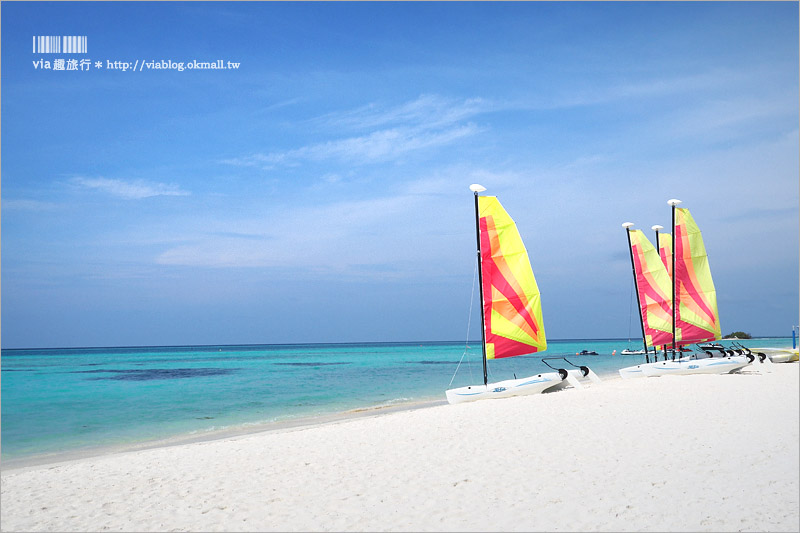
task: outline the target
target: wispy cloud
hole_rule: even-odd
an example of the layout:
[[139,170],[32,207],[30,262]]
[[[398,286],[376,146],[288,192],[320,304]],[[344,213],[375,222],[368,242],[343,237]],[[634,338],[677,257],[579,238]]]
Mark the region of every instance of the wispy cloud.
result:
[[328,114],[308,121],[318,130],[361,132],[361,134],[312,144],[289,150],[254,154],[222,161],[227,164],[242,166],[260,166],[265,168],[300,165],[305,161],[318,161],[335,160],[348,163],[361,164],[390,161],[415,151],[446,145],[479,132],[481,128],[467,119],[491,110],[491,105],[484,100],[476,99],[457,101],[435,96],[424,96],[396,107],[385,107],[373,104],[353,110]]
[[797,219],[798,211],[798,206],[792,207],[778,207],[762,209],[750,209],[738,210],[734,213],[720,218],[722,222],[737,222],[770,219],[768,220],[785,219]]
[[761,125],[771,125],[777,120],[785,118],[788,125],[790,120],[797,117],[797,108],[796,97],[785,94],[778,97],[742,97],[721,99],[692,108],[688,108],[673,116],[669,128],[665,129],[667,134],[724,140],[751,135],[755,132],[760,132]]
[[597,80],[594,85],[587,87],[582,84],[568,84],[552,89],[535,93],[526,100],[501,104],[506,110],[549,110],[612,105],[625,102],[653,100],[663,98],[674,98],[679,95],[695,97],[699,94],[717,93],[721,90],[734,84],[741,85],[741,73],[719,68],[706,72],[682,74],[661,74],[632,79],[616,78],[605,80]]
[[343,162],[363,163],[388,161],[414,151],[449,144],[458,139],[478,133],[479,129],[474,123],[433,131],[417,128],[399,128],[380,130],[364,136],[352,137],[303,147],[289,151],[264,154],[256,154],[232,160],[226,160],[225,163],[247,166],[262,166],[268,169],[278,165],[294,166],[305,160],[314,161],[337,160]]
[[[369,279],[406,278],[414,276],[433,254],[456,247],[451,224],[460,217],[451,211],[464,211],[466,241],[470,242],[470,214],[468,192],[465,209],[460,210],[454,202],[443,205],[438,195],[404,190],[393,195],[361,200],[342,201],[324,205],[284,208],[265,217],[234,220],[217,220],[201,234],[196,234],[195,225],[186,228],[186,238],[183,243],[167,247],[154,260],[161,265],[218,268],[262,268],[291,270],[297,276]],[[439,275],[452,276],[450,260],[438,260],[432,268]],[[431,227],[430,217],[442,220],[435,227]],[[456,253],[447,253],[446,257],[457,257]],[[436,213],[428,218],[424,213]]]
[[391,193],[366,198],[337,200],[322,204],[276,206],[268,214],[251,217],[220,216],[202,223],[191,221],[184,227],[182,237],[167,244],[153,260],[160,265],[214,268],[262,268],[291,271],[293,276],[331,277],[337,279],[387,279],[412,278],[424,270],[429,278],[450,279],[460,266],[466,265],[467,275],[471,273],[469,260],[474,247],[474,222],[469,184],[475,182],[515,189],[511,184],[518,182],[530,183],[529,177],[513,172],[502,173],[458,165],[451,168],[424,172],[393,188]]
[[58,208],[57,204],[50,202],[25,199],[11,199],[2,201],[2,210],[29,211],[48,211]]
[[155,183],[138,180],[129,181],[99,177],[94,178],[80,177],[76,177],[71,180],[72,183],[84,188],[103,192],[119,198],[128,199],[140,199],[158,196],[188,196],[190,193],[173,184]]
[[319,127],[347,128],[355,130],[361,130],[379,127],[404,125],[424,129],[434,129],[448,126],[494,109],[495,105],[491,102],[480,98],[473,98],[462,100],[451,99],[436,95],[422,95],[415,100],[393,107],[388,107],[373,103],[351,110],[330,113],[309,121]]
[[293,98],[277,102],[266,107],[261,111],[267,112],[288,107],[293,106],[301,102],[301,98]]
[[301,265],[305,268],[344,269],[355,250],[341,250],[341,242],[345,242],[345,237],[357,234],[361,236],[361,246],[368,246],[374,236],[372,232],[364,229],[386,224],[386,220],[406,211],[409,198],[396,197],[365,201],[340,203],[324,206],[311,206],[303,208],[288,208],[267,219],[261,218],[219,222],[212,228],[207,228],[203,235],[195,235],[187,243],[173,247],[161,254],[156,261],[161,264],[221,267],[250,267],[254,266],[285,267]]

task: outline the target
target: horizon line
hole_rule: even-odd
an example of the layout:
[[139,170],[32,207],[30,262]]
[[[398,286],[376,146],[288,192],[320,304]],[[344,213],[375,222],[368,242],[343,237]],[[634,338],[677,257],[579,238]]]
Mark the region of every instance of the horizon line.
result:
[[[145,345],[93,346],[38,347],[0,348],[0,352],[9,351],[44,350],[90,350],[123,349],[179,348],[241,347],[282,346],[338,345],[376,345],[381,344],[385,345],[400,344],[404,345],[415,344],[481,344],[480,338],[466,341],[460,340],[433,341],[429,340],[403,341],[355,341],[313,342],[265,343],[208,344]],[[565,338],[551,339],[547,342],[608,341],[642,342],[642,338],[611,337],[609,338]],[[791,338],[790,335],[766,335],[762,336],[753,336],[749,339],[729,338],[716,339],[717,341]]]

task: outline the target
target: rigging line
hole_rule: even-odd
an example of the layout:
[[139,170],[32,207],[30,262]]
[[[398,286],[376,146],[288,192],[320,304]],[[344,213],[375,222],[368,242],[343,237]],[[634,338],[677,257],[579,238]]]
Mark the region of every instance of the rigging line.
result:
[[[478,265],[476,261],[474,270],[470,302],[467,328],[465,344],[465,348],[460,360],[448,386],[451,386],[454,379],[460,367],[462,362],[468,351],[469,337],[471,325],[471,320],[474,302],[475,282],[477,274]],[[471,366],[467,365],[470,371],[470,379],[471,377]]]

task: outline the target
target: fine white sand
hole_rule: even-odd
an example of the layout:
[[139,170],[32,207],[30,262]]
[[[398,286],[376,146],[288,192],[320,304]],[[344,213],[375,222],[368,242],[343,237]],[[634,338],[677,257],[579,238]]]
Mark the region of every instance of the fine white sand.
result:
[[800,530],[799,400],[800,365],[790,362],[763,374],[748,369],[741,375],[707,375],[615,380],[549,394],[404,411],[302,428],[287,429],[206,442],[121,453],[48,465],[2,471],[2,531],[322,531],[558,531],[796,531]]

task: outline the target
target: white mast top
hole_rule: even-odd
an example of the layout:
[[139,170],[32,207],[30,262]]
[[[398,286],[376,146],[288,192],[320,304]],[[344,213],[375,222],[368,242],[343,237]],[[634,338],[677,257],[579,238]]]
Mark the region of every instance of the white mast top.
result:
[[634,223],[630,222],[626,222],[622,224],[622,226],[623,228],[628,229],[634,226]]
[[650,228],[655,231],[659,231],[663,229],[664,229],[664,227],[660,225],[654,225]]
[[486,190],[486,188],[479,184],[473,184],[469,187],[472,192],[478,193]]
[[677,199],[671,199],[667,201],[668,205],[675,207],[681,203],[682,203],[682,201]]

